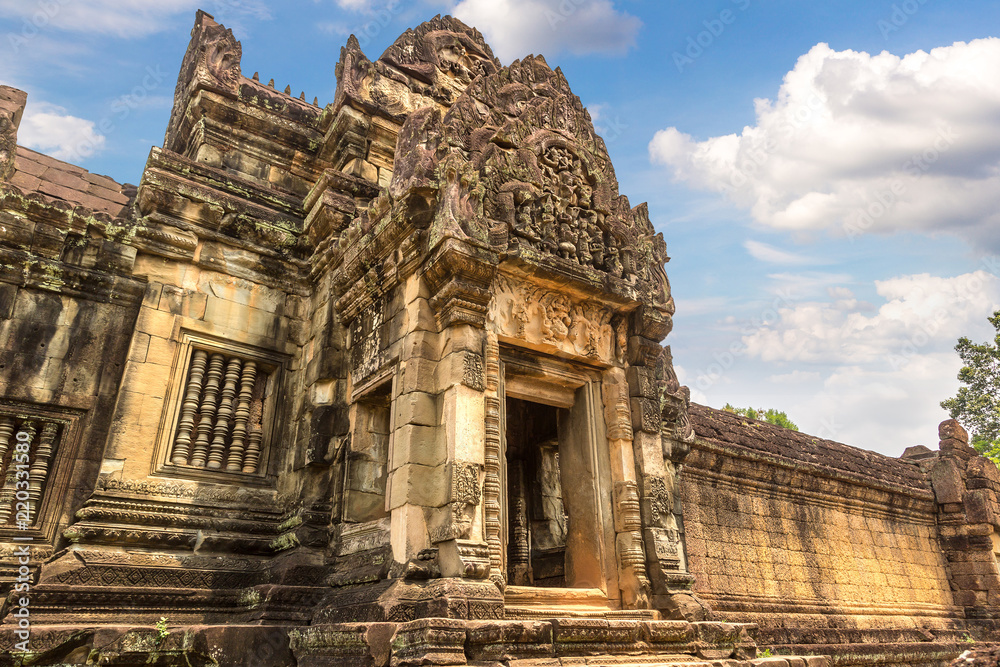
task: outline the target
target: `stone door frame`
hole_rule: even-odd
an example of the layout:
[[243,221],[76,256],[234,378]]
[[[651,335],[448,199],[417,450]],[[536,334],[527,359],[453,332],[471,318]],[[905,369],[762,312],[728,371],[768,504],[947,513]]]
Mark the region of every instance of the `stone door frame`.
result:
[[[495,427],[500,440],[494,444],[498,466],[496,484],[485,486],[486,504],[498,507],[499,539],[491,541],[491,559],[506,584],[508,532],[509,521],[507,504],[506,455],[506,397],[515,398],[569,410],[569,414],[560,420],[560,432],[569,431],[567,443],[578,443],[559,458],[579,468],[584,467],[588,473],[573,478],[574,488],[578,490],[573,504],[587,507],[594,519],[573,530],[567,540],[567,575],[572,574],[581,585],[566,588],[600,590],[611,608],[619,608],[618,568],[615,557],[615,531],[612,501],[612,482],[610,453],[601,396],[602,374],[600,369],[579,363],[574,363],[522,348],[504,345],[499,350],[496,407],[499,419]],[[568,474],[564,468],[561,473],[565,482]],[[538,589],[551,592],[565,589]]]

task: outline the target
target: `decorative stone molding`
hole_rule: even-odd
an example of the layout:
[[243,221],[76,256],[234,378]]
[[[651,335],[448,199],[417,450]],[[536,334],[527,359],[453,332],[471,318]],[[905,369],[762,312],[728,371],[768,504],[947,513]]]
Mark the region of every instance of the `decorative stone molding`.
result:
[[648,608],[651,589],[646,572],[646,558],[643,547],[642,526],[639,497],[637,483],[630,481],[615,482],[614,491],[617,552],[619,567],[620,586],[623,592],[623,602],[628,608],[635,609]]
[[181,65],[179,78],[175,91],[173,108],[164,143],[164,147],[183,154],[184,133],[190,131],[190,121],[185,118],[186,106],[193,93],[201,88],[234,96],[238,94],[241,75],[240,63],[242,54],[242,47],[230,30],[216,23],[211,15],[199,10],[197,16],[190,43]]

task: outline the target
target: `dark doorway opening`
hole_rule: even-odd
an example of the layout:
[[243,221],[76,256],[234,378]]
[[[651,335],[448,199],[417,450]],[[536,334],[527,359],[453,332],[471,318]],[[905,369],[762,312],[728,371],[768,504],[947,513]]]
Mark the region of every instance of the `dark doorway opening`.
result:
[[508,397],[506,401],[506,442],[508,529],[507,575],[509,584],[517,586],[566,587],[566,543],[568,520],[563,500],[564,494],[559,461],[559,423],[564,420],[569,410]]

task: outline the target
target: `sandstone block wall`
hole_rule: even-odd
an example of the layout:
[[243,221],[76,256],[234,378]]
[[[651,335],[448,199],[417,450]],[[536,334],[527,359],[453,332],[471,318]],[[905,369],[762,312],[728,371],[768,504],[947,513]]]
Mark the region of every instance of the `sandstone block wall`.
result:
[[927,467],[919,462],[893,459],[700,406],[692,406],[691,415],[698,437],[683,467],[681,486],[688,564],[696,579],[695,590],[721,619],[760,623],[763,644],[814,643],[917,642],[954,631],[963,614],[952,593],[952,566],[939,540],[938,510]]

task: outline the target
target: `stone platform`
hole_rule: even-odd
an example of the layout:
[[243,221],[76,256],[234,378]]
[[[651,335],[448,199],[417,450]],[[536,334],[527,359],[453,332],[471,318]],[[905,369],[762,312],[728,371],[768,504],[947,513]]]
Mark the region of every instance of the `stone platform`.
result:
[[81,629],[53,626],[32,626],[29,653],[12,654],[15,638],[13,628],[0,633],[0,665],[204,665],[258,665],[270,667],[408,667],[420,665],[473,665],[483,667],[558,667],[564,665],[670,665],[729,667],[829,667],[829,657],[757,657],[754,625],[707,622],[613,620],[565,618],[525,621],[471,621],[437,618],[427,618],[405,623],[345,623],[298,627],[247,625],[167,627],[164,635],[156,627],[103,626]]

